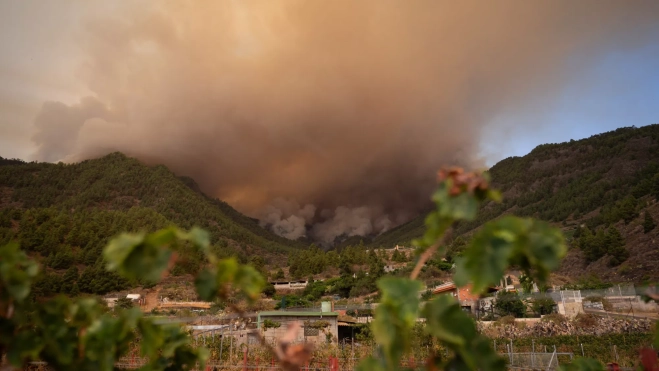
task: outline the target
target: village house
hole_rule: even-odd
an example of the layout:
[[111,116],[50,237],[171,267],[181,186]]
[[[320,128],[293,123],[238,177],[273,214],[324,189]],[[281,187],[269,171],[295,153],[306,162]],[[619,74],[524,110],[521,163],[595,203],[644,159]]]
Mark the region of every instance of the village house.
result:
[[[457,287],[454,282],[448,282],[432,288],[432,294],[435,295],[447,294],[455,297],[464,311],[475,314],[481,309],[481,301],[480,296],[473,293],[471,283],[463,287]],[[495,292],[499,290],[496,288],[490,288],[488,292]]]
[[308,283],[308,281],[304,280],[299,280],[295,281],[281,281],[271,282],[271,283],[275,288],[275,290],[290,289],[301,289],[306,287]]

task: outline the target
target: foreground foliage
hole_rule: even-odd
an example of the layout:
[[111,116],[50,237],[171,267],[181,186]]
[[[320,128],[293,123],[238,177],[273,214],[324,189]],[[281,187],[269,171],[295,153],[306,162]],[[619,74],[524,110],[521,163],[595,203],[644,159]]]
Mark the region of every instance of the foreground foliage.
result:
[[[180,327],[157,325],[134,308],[124,310],[115,315],[107,314],[98,302],[92,299],[72,300],[62,297],[36,304],[29,300],[30,287],[38,273],[38,266],[14,244],[0,249],[0,351],[12,365],[19,367],[29,360],[44,360],[57,369],[112,370],[116,361],[127,353],[129,344],[139,340],[142,355],[149,360],[144,370],[191,369],[203,365],[210,354],[204,347],[192,347],[188,337]],[[417,278],[425,262],[447,254],[445,239],[455,222],[475,220],[480,205],[484,200],[499,201],[499,193],[489,189],[488,179],[478,174],[464,174],[459,169],[439,172],[440,184],[433,196],[436,208],[426,219],[427,232],[416,243],[418,247],[416,265],[409,278],[383,277],[376,282],[382,296],[371,328],[377,348],[376,353],[360,362],[359,370],[398,370],[403,356],[410,351],[414,338],[419,336],[418,319],[424,319],[426,324],[421,330],[430,343],[439,344],[449,352],[431,354],[424,365],[429,369],[472,370],[504,370],[506,361],[493,350],[490,341],[478,332],[474,321],[464,313],[455,299],[449,296],[440,296],[421,306],[419,293],[423,286]],[[203,255],[203,264],[194,282],[201,300],[225,300],[230,307],[236,296],[250,302],[258,297],[265,283],[258,271],[251,266],[241,265],[233,258],[220,259],[212,253],[209,234],[198,228],[185,232],[172,227],[152,234],[123,234],[111,241],[102,254],[107,268],[127,280],[149,283],[158,282],[177,262],[176,247],[180,244],[193,247]],[[472,292],[481,293],[497,283],[511,265],[518,267],[534,282],[542,286],[567,250],[560,231],[536,220],[507,216],[484,225],[456,260],[456,285],[472,284]],[[263,346],[273,353],[285,369],[297,369],[309,359],[311,352],[308,346],[289,346],[288,341],[299,328],[289,326],[288,332],[275,349],[263,341]],[[569,367],[576,369],[601,369],[601,364],[591,360],[579,360]],[[232,307],[237,313],[242,314],[240,308]]]

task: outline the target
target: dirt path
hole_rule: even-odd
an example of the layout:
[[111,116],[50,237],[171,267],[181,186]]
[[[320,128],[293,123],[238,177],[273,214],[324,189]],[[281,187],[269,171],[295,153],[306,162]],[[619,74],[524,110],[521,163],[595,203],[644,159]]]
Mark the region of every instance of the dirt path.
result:
[[598,310],[590,309],[583,309],[587,313],[594,314],[602,316],[606,316],[619,318],[642,319],[647,319],[656,321],[659,320],[659,314],[653,313],[641,312],[643,313],[626,313],[610,312]]
[[154,309],[158,306],[158,300],[160,289],[158,288],[154,288],[154,289],[149,291],[146,295],[145,299],[145,306],[143,307],[143,311],[145,312],[149,312]]

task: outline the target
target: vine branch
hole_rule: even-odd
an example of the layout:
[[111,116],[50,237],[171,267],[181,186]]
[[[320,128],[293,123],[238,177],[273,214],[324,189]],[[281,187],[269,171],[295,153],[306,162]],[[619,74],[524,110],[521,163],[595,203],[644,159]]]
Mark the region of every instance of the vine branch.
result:
[[419,274],[424,265],[432,256],[444,242],[448,239],[452,232],[447,231],[444,236],[424,251],[420,256],[413,270],[410,275],[410,279],[415,280]]

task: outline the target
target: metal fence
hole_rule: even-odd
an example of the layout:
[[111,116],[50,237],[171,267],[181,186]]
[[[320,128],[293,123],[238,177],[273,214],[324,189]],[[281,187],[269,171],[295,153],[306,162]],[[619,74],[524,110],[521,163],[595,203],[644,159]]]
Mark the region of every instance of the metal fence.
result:
[[551,353],[508,353],[509,368],[514,369],[522,369],[529,370],[527,369],[542,370],[556,370],[559,366],[559,356],[569,357],[570,361],[574,358],[572,353],[559,353],[555,351]]
[[631,284],[627,285],[616,285],[606,289],[588,290],[581,290],[581,296],[584,298],[595,296],[604,297],[634,297],[638,295],[637,291],[635,286]]

